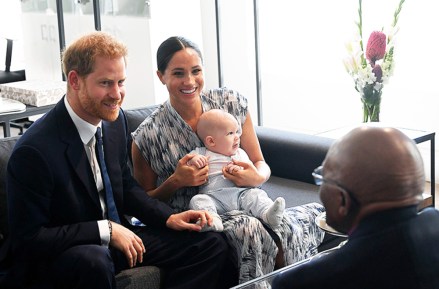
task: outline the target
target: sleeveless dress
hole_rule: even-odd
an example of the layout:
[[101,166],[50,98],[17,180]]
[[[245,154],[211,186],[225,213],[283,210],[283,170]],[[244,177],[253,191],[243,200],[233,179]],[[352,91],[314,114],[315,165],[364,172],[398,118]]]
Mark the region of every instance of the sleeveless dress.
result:
[[[285,216],[279,230],[269,232],[258,219],[236,210],[221,215],[224,227],[224,233],[235,254],[239,269],[239,282],[243,283],[273,271],[278,249],[274,239],[282,244],[286,264],[288,265],[312,256],[317,253],[317,248],[323,238],[324,234],[316,225],[314,221],[316,216],[325,210],[318,202],[285,209]],[[157,187],[174,172],[179,160],[185,155],[203,144],[191,127],[184,121],[167,100],[140,124],[136,131],[132,133],[133,140],[144,157],[158,176]],[[234,115],[242,125],[245,121],[248,109],[247,99],[235,91],[224,88],[206,91],[201,94],[203,112],[212,109],[222,109]],[[187,187],[176,191],[168,203],[177,212],[187,210],[191,198],[198,193],[198,187]]]

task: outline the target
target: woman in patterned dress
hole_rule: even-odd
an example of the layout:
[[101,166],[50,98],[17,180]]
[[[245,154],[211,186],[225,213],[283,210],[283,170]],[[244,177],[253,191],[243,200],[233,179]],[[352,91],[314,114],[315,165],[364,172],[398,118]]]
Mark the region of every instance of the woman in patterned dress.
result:
[[[196,147],[203,146],[196,134],[196,126],[201,113],[214,108],[224,110],[235,116],[240,122],[242,127],[241,146],[248,154],[252,163],[235,163],[245,169],[231,174],[224,170],[224,176],[239,186],[257,187],[263,184],[270,176],[270,168],[265,162],[254,128],[248,107],[247,99],[236,91],[223,88],[207,91],[203,90],[204,83],[202,55],[197,45],[182,37],[171,37],[161,44],[157,52],[158,77],[169,91],[169,98],[158,109],[145,119],[133,134],[133,154],[134,176],[150,195],[168,203],[177,211],[187,210],[190,199],[198,192],[198,187],[208,181],[208,168],[199,169],[186,164],[192,156],[188,153]],[[239,272],[239,284],[268,273],[279,267],[293,263],[309,257],[317,252],[317,248],[323,238],[323,234],[314,223],[314,219],[324,208],[319,204],[314,203],[287,209],[281,227],[274,232],[269,230],[257,219],[238,211],[233,211],[222,215],[225,235],[235,254],[234,259]]]

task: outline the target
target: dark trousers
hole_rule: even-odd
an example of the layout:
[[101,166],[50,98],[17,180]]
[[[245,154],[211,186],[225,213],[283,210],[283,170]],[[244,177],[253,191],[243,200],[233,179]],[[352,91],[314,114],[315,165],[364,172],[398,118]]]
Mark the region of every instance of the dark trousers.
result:
[[[237,284],[238,271],[236,267],[236,262],[231,257],[231,253],[225,238],[221,233],[207,232],[200,233],[183,231],[179,232],[168,229],[163,229],[140,227],[134,229],[137,235],[143,240],[146,250],[142,263],[136,266],[154,265],[163,269],[164,274],[162,288],[182,289],[213,288],[217,289],[229,288]],[[128,268],[127,261],[123,254],[113,248],[97,245],[79,245],[68,249],[54,260],[48,263],[44,270],[38,270],[38,285],[31,288],[89,288],[100,289],[115,288],[115,275],[120,271]],[[38,264],[33,264],[39,269]]]
[[152,228],[136,232],[143,241],[146,249],[143,261],[144,265],[154,265],[163,269],[165,273],[163,283],[164,288],[185,288],[189,289],[204,288],[229,288],[237,279],[237,271],[236,266],[230,257],[231,253],[225,238],[222,234],[213,232],[178,232],[166,229],[157,229]]
[[96,288],[100,289],[109,288],[115,288],[115,272],[113,260],[110,251],[107,247],[98,245],[79,245],[67,249],[54,260],[47,259],[36,262],[14,262],[5,278],[2,288],[21,289],[48,289],[79,288]]

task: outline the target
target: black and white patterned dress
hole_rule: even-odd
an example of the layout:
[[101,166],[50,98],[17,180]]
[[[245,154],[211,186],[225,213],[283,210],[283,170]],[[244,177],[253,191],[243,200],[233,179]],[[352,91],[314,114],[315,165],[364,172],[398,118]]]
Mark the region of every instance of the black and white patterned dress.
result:
[[[180,159],[195,148],[203,145],[198,137],[191,128],[174,109],[168,100],[147,118],[142,123],[132,135],[143,156],[158,176],[157,186],[167,179],[174,171]],[[240,284],[273,271],[278,249],[273,238],[258,219],[247,215],[239,211],[232,211],[221,216],[223,221],[224,232],[235,251],[240,270],[239,274]],[[323,232],[315,225],[314,218],[325,209],[317,202],[305,205],[286,209],[283,222],[278,230],[273,234],[274,238],[279,238],[284,250],[286,264],[291,264],[314,255],[323,238]],[[203,111],[216,108],[225,110],[235,116],[241,124],[245,122],[248,107],[246,98],[235,91],[224,88],[203,92],[201,96]],[[187,210],[190,199],[199,192],[197,187],[187,187],[175,192],[169,203],[177,212]]]

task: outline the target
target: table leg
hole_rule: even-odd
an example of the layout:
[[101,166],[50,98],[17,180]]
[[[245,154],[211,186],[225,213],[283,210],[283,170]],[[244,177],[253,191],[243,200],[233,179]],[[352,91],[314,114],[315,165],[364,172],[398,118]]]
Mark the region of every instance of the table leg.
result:
[[10,126],[10,122],[9,121],[5,121],[2,125],[3,125],[3,130],[5,139],[7,137],[9,137],[11,136]]

